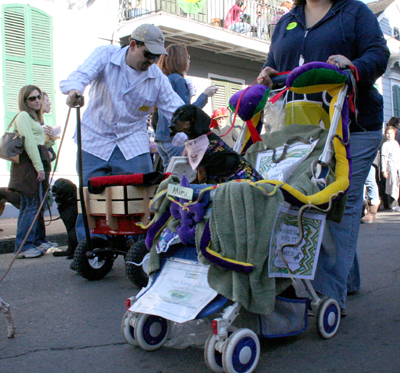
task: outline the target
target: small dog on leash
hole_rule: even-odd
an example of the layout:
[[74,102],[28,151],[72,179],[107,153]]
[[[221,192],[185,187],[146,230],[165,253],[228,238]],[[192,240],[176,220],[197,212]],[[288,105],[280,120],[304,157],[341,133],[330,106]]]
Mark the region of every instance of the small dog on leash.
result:
[[66,228],[68,235],[68,248],[66,251],[56,252],[53,253],[54,256],[67,256],[67,259],[72,259],[76,248],[78,244],[75,228],[75,225],[78,214],[77,207],[77,186],[68,179],[59,178],[54,184],[52,188],[52,193],[56,202],[60,216]]
[[16,329],[13,321],[10,309],[10,305],[3,301],[1,297],[0,298],[0,312],[4,314],[6,318],[7,332],[7,338],[13,338]]
[[201,161],[197,168],[197,177],[193,183],[219,184],[232,180],[245,179],[256,181],[262,180],[262,176],[253,168],[251,164],[240,155],[234,151],[217,135],[210,130],[211,118],[202,110],[194,105],[183,105],[176,110],[173,116],[170,126],[171,136],[179,132],[183,132],[188,136],[189,140],[193,140],[203,135],[208,135],[209,144]]

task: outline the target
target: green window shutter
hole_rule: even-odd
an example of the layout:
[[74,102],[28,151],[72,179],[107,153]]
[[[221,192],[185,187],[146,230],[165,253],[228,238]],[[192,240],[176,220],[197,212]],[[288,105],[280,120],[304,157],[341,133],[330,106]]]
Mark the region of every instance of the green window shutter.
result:
[[[225,107],[229,109],[229,99],[237,92],[244,88],[241,84],[225,81],[212,79],[210,84],[217,86],[218,90],[216,94],[212,97],[212,106],[214,110],[220,107]],[[242,126],[243,122],[237,115],[235,122],[235,126]],[[232,119],[233,121],[233,114]]]
[[393,96],[392,94],[393,104],[393,116],[398,117],[400,117],[400,86],[396,85],[395,84],[392,88]]
[[[45,13],[28,5],[11,4],[2,6],[2,31],[3,80],[5,83],[3,88],[5,113],[5,127],[18,111],[18,93],[23,86],[29,84],[33,84],[38,86],[49,95],[50,101],[53,101],[54,93],[53,75],[52,24],[52,18]],[[45,115],[46,124],[55,125],[55,109],[53,104],[52,113]]]
[[26,38],[25,31],[25,15],[24,6],[16,6],[3,7],[2,17],[3,21],[2,25],[3,45],[2,56],[3,54],[3,75],[5,84],[3,88],[4,90],[5,122],[6,127],[18,111],[18,94],[21,87],[25,85],[27,80],[26,47],[25,42]]

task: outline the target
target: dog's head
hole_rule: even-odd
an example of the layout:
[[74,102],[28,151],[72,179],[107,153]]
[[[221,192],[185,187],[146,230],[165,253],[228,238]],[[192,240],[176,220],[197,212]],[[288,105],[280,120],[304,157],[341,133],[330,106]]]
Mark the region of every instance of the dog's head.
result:
[[211,122],[211,118],[202,110],[196,106],[191,104],[189,105],[184,105],[178,108],[174,113],[169,127],[171,132],[171,136],[173,136],[179,132],[183,132],[187,135],[190,140],[194,139],[204,134],[207,134],[210,130],[209,126]]
[[52,188],[52,193],[54,196],[57,205],[64,205],[72,202],[76,202],[77,194],[77,190],[76,185],[69,180],[67,179],[59,178],[61,179],[56,180]]

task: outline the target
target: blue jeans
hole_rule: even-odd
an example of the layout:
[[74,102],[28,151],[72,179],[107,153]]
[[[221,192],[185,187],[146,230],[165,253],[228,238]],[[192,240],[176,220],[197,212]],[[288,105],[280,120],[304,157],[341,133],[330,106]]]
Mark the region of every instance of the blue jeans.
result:
[[376,206],[380,204],[379,189],[376,180],[376,168],[373,166],[371,166],[365,183],[367,198],[371,203],[371,205],[375,205]]
[[363,192],[364,184],[382,140],[382,131],[377,131],[352,133],[350,137],[350,151],[352,159],[352,170],[350,186],[347,195],[347,202],[341,222],[337,223],[327,220],[325,228],[321,249],[313,285],[315,290],[338,301],[342,308],[346,309],[347,292],[353,292],[359,290],[361,285],[357,248],[357,244],[363,200]]
[[[114,175],[132,173],[148,173],[153,171],[153,165],[150,153],[145,153],[133,158],[129,160],[126,160],[119,148],[116,146],[108,162],[82,150],[82,168],[83,186],[87,186],[90,178],[99,176]],[[76,225],[76,231],[78,242],[79,242],[86,238],[82,214],[78,214]]]
[[[17,227],[16,237],[15,242],[15,253],[17,252],[24,239],[29,228],[34,220],[36,214],[38,210],[39,202],[39,198],[34,197],[34,198],[29,197],[23,193],[21,193],[21,204],[18,218]],[[29,249],[35,248],[34,243],[35,235],[36,231],[37,221],[36,221],[33,226],[21,250],[23,252]]]
[[[47,243],[46,234],[45,224],[44,217],[44,211],[46,207],[46,203],[45,203],[42,208],[37,220],[36,231],[34,240],[34,244],[35,246],[39,246],[43,243]],[[42,188],[42,184],[41,183],[39,190],[39,191],[42,197],[43,192]],[[41,200],[37,203],[41,204]]]
[[157,141],[157,148],[160,155],[162,159],[164,168],[164,172],[166,171],[170,161],[173,156],[182,156],[182,154],[184,150],[184,146],[182,147],[177,147],[173,145],[171,141]]

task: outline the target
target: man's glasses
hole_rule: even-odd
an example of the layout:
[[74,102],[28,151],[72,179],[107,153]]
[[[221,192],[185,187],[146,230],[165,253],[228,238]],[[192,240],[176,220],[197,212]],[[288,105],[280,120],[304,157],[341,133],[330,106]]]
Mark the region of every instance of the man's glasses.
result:
[[27,98],[28,101],[33,102],[37,100],[35,99],[41,100],[42,95],[41,97],[41,95],[36,95],[38,96],[32,96]]
[[157,60],[160,58],[160,55],[154,54],[150,52],[149,51],[144,49],[143,52],[144,57],[148,60],[154,59]]

